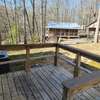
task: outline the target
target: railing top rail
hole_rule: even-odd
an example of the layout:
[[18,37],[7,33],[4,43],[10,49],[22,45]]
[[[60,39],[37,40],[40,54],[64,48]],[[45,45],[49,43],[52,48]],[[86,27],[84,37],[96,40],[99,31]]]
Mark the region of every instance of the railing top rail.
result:
[[7,51],[14,50],[25,50],[25,48],[35,49],[36,48],[43,48],[47,47],[45,48],[51,47],[55,47],[57,45],[54,43],[46,43],[44,44],[26,44],[12,45],[0,45],[0,50],[9,50]]
[[97,55],[90,52],[79,49],[71,46],[60,44],[58,44],[58,47],[63,49],[66,50],[67,50],[73,53],[78,54],[79,54],[84,57],[88,58],[97,62],[100,62],[100,55]]
[[100,55],[98,55],[91,53],[87,51],[82,50],[71,46],[61,44],[51,43],[46,43],[44,44],[27,44],[13,45],[2,45],[0,46],[0,50],[9,50],[7,51],[16,50],[25,50],[27,48],[33,49],[38,48],[42,48],[55,47],[57,46],[59,48],[63,48],[61,49],[67,50],[71,52],[76,54],[80,54],[82,56],[90,59],[95,61],[100,62]]

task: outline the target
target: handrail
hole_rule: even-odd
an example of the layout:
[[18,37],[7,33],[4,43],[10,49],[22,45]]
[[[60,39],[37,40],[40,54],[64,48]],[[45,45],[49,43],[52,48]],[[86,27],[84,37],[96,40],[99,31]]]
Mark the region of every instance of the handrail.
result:
[[44,44],[26,44],[12,45],[0,45],[0,50],[9,50],[7,51],[16,50],[25,50],[27,48],[33,49],[38,48],[43,48],[47,47],[45,48],[50,47],[55,47],[57,45],[54,43],[46,43]]
[[78,53],[82,56],[88,58],[97,62],[100,62],[100,55],[98,55],[91,53],[87,51],[82,50],[77,48],[66,45],[58,44],[58,47],[62,49],[67,50],[73,53],[77,54]]
[[[41,48],[55,47],[56,48],[55,51],[54,65],[56,66],[57,65],[57,61],[58,57],[57,59],[58,55],[57,57],[59,50],[59,48],[70,51],[71,52],[76,54],[77,56],[76,60],[77,58],[76,62],[75,73],[73,74],[78,73],[80,72],[78,70],[80,69],[77,67],[80,67],[81,57],[81,56],[86,57],[93,60],[97,62],[100,62],[100,55],[98,55],[91,53],[87,51],[82,50],[77,48],[66,45],[61,44],[57,43],[46,43],[44,44],[27,44],[13,45],[2,45],[0,46],[0,50],[5,50],[9,51],[16,50],[25,50],[29,52],[30,50],[30,49]],[[77,77],[78,75],[79,74],[74,75]],[[29,48],[29,51],[28,50]]]
[[91,53],[87,51],[82,50],[77,48],[66,45],[60,44],[59,43],[57,47],[63,49],[63,50],[67,50],[71,52],[76,54],[76,66],[74,68],[74,77],[78,77],[80,72],[81,56],[82,58],[82,56],[88,58],[97,62],[100,62],[100,55],[98,55]]
[[26,44],[14,45],[0,45],[0,50],[9,50],[7,51],[14,50],[25,50],[25,48],[35,49],[36,48],[43,48],[47,47],[45,48],[50,47],[56,47],[56,45],[58,45],[58,49],[59,48],[70,51],[71,52],[77,54],[78,52],[81,56],[86,57],[93,60],[97,62],[100,62],[100,55],[97,55],[84,50],[83,50],[73,47],[67,45],[52,43],[46,43],[44,44],[28,44],[24,45]]
[[47,47],[45,48],[52,47],[56,47],[55,54],[56,54],[55,57],[55,65],[57,65],[57,55],[59,51],[58,49],[60,48],[66,50],[70,51],[71,52],[81,56],[86,57],[93,60],[97,62],[100,62],[100,55],[98,55],[91,53],[87,51],[82,50],[77,48],[66,45],[55,43],[46,43],[44,44],[27,44],[13,45],[2,45],[0,46],[0,50],[9,50],[7,51],[16,50],[26,50],[27,48],[32,49],[39,48],[43,48]]
[[63,84],[63,93],[62,100],[73,100],[73,95],[81,91],[81,90],[85,90],[92,87],[97,84],[100,83],[100,71],[96,71],[91,74],[87,75],[88,76],[79,77],[80,67],[81,60],[81,56],[88,58],[97,62],[100,62],[100,55],[97,55],[83,50],[75,48],[76,47],[72,47],[67,45],[58,44],[58,48],[60,48],[64,50],[67,50],[71,52],[76,54],[76,64],[74,68],[74,78],[70,80],[64,81]]
[[94,86],[99,83],[100,83],[100,71],[96,71],[91,74],[78,78],[76,78],[69,80],[63,82],[63,86],[64,90],[63,92],[63,96],[62,100],[73,100],[73,95],[74,95],[79,92],[85,90],[86,90]]
[[[10,60],[11,61],[0,62],[0,65],[7,64],[18,63],[22,63],[27,61],[28,60],[24,58],[22,59]],[[30,61],[32,61],[42,59],[50,57],[54,57],[54,55],[48,55],[46,56],[33,57],[30,57]]]
[[[30,56],[30,49],[41,48],[47,48],[52,47],[56,47],[56,44],[54,43],[47,43],[43,44],[27,44],[13,45],[0,45],[0,50],[5,50],[10,51],[14,50],[12,51],[16,50],[14,51],[22,50],[26,50],[26,57],[23,59],[12,60],[10,61],[0,62],[1,65],[4,64],[16,63],[21,62],[25,62],[25,67],[26,71],[30,71],[31,64],[32,60]],[[55,53],[55,55],[56,55],[56,54]],[[55,63],[55,60],[54,61]]]

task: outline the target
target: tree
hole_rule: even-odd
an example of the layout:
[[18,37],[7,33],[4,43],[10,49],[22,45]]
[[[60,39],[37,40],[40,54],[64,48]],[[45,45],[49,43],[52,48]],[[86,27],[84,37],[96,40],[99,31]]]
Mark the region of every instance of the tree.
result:
[[24,44],[27,44],[27,38],[26,25],[26,11],[25,0],[23,0],[23,1],[24,13],[23,11],[24,15]]
[[33,10],[32,21],[33,28],[32,29],[33,34],[35,30],[35,0],[33,0],[32,6]]
[[[41,42],[45,43],[45,36],[47,29],[45,28],[48,22],[52,21],[59,22],[76,22],[82,25],[87,25],[94,21],[96,19],[97,15],[95,5],[96,7],[96,0],[76,0],[79,1],[73,0],[73,5],[70,0],[51,0],[51,2],[48,0],[1,0],[2,4],[1,2],[0,8],[2,5],[4,9],[4,11],[0,9],[0,23],[1,23],[0,27],[0,31],[2,35],[2,33],[1,31],[5,31],[6,36],[7,38],[7,33],[9,37],[10,43],[18,43],[23,40],[26,45],[28,38],[31,43],[33,42],[35,37],[39,37],[41,40]],[[13,28],[16,30],[16,41],[13,37],[12,28],[13,26],[17,28]],[[22,29],[21,32],[19,26],[21,26]],[[31,3],[31,7],[30,5]]]
[[[97,43],[99,42],[99,35],[100,23],[100,8],[98,8],[98,13],[97,24],[95,33],[94,38],[94,42]],[[97,3],[98,5],[98,0]],[[100,1],[99,0],[99,2],[100,2]]]
[[41,10],[42,22],[42,42],[45,43],[45,39],[46,29],[45,31],[46,24],[46,20],[47,8],[47,0],[42,0],[41,3]]
[[17,22],[17,9],[16,4],[16,0],[14,0],[14,5],[15,5],[14,9],[15,13],[15,28],[16,40],[16,44],[18,44],[18,38],[17,40],[18,36],[18,35]]
[[[9,27],[9,30],[11,30],[11,26],[9,16],[7,8],[6,1],[4,0],[4,2],[6,13],[7,18]],[[9,42],[13,43],[14,41],[12,35],[12,33],[10,33],[11,41]]]

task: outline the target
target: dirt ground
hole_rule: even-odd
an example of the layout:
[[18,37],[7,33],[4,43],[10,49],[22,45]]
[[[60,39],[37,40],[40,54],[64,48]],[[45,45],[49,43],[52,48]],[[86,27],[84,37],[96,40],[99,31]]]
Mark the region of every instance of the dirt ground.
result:
[[80,44],[70,45],[72,46],[83,50],[88,51],[95,54],[100,55],[100,43],[82,43],[84,44]]

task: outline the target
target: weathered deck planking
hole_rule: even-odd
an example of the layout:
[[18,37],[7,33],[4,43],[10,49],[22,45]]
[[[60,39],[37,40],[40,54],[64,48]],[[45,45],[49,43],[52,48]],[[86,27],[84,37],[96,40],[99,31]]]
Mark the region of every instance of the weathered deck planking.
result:
[[0,75],[0,100],[3,100],[3,92],[2,89],[3,91],[2,86],[2,80]]
[[26,96],[24,90],[18,77],[16,73],[15,71],[12,75],[13,75],[12,79],[13,77],[13,81],[15,85],[16,90],[18,94],[16,97],[20,97],[18,96],[22,97],[18,100],[22,99],[20,100],[26,100]]
[[[0,100],[62,100],[62,96],[63,90],[62,82],[65,80],[71,79],[73,76],[72,74],[63,68],[61,67],[56,67],[52,65],[44,65],[42,66],[38,65],[40,66],[36,68],[32,68],[30,73],[26,73],[25,71],[11,72],[13,73],[4,74],[0,75]],[[85,91],[83,91],[74,96],[75,100],[97,100],[95,99],[99,100],[100,96],[100,87],[98,86],[99,88],[92,88]]]

